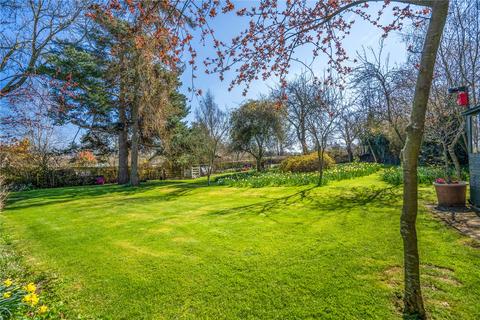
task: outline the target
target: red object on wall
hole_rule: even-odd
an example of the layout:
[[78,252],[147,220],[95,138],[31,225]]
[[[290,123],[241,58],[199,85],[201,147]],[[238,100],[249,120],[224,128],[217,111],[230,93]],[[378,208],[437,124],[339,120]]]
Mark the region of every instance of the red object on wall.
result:
[[457,96],[457,104],[460,106],[464,106],[464,107],[468,106],[469,102],[468,96],[468,92],[460,91]]

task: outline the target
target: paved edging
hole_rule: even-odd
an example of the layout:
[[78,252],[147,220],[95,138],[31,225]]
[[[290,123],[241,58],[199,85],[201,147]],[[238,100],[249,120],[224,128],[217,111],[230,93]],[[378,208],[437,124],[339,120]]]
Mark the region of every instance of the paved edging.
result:
[[432,214],[440,219],[450,226],[456,229],[461,233],[472,238],[480,241],[480,216],[470,208],[458,208],[440,209],[433,205],[426,205],[426,206]]

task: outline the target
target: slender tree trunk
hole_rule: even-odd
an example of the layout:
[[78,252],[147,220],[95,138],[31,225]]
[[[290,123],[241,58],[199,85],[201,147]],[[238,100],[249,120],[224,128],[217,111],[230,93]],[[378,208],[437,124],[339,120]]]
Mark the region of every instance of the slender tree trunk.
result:
[[211,158],[208,169],[207,170],[207,185],[210,186],[211,182],[211,175],[213,171],[213,161]]
[[121,127],[118,132],[119,161],[118,166],[118,184],[127,184],[129,179],[128,174],[128,130],[126,118],[126,114],[125,105],[121,105],[119,111],[119,118]]
[[215,159],[217,151],[218,143],[216,140],[214,143],[213,149],[210,155],[209,164],[209,166],[207,172],[207,183],[209,187],[211,183],[211,174],[213,173],[214,169]]
[[455,178],[459,180],[461,180],[461,166],[457,156],[455,152],[455,145],[451,144],[453,145],[449,145],[448,150],[448,152],[449,154],[455,169]]
[[319,172],[319,176],[318,185],[321,186],[323,182],[323,178],[324,160],[324,152],[325,148],[323,142],[321,143],[317,135],[315,133],[316,145],[317,155],[319,166],[318,170]]
[[419,72],[417,78],[413,105],[409,124],[406,129],[407,134],[403,152],[403,175],[404,179],[403,202],[403,209],[401,217],[401,232],[404,250],[404,273],[405,281],[404,304],[404,316],[426,319],[420,283],[419,257],[416,228],[416,222],[418,206],[418,196],[417,173],[418,160],[425,124],[425,116],[436,58],[439,45],[448,12],[449,0],[438,0],[431,3],[432,13],[423,48]]
[[369,139],[367,139],[367,142],[371,153],[374,159],[374,162],[377,163],[378,163],[378,160],[375,153],[373,148]]
[[462,136],[463,132],[464,132],[465,122],[466,121],[462,120],[458,129],[458,130],[451,143],[448,147],[448,152],[449,154],[453,164],[454,164],[456,177],[457,179],[461,180],[461,168],[460,163],[458,159],[458,157],[455,152],[455,147]]
[[131,157],[130,181],[131,186],[138,186],[139,184],[138,168],[139,146],[139,123],[138,106],[135,102],[132,107],[132,111],[131,118],[132,122]]
[[306,140],[306,130],[304,121],[301,121],[301,122],[298,129],[298,138],[299,138],[302,149],[302,153],[306,156],[309,152],[308,147]]
[[441,144],[442,144],[442,148],[444,160],[444,163],[445,177],[447,177],[447,180],[450,180],[449,171],[449,164],[448,153],[448,149],[447,145],[445,141],[442,141]]
[[319,177],[318,184],[320,187],[323,183],[323,178],[324,160],[324,148],[319,146],[317,149],[317,155],[319,163]]
[[347,121],[345,121],[345,139],[347,152],[348,156],[348,160],[349,162],[353,162],[353,158],[352,141],[354,139],[351,139],[350,130],[348,126],[351,124]]

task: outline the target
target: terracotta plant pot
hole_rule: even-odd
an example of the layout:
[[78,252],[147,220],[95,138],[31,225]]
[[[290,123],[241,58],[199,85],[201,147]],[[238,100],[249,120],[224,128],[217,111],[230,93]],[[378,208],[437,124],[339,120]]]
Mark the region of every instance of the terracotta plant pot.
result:
[[466,192],[467,182],[461,181],[457,183],[449,183],[451,184],[445,183],[444,184],[438,183],[434,183],[438,201],[438,206],[443,207],[464,207],[466,202]]

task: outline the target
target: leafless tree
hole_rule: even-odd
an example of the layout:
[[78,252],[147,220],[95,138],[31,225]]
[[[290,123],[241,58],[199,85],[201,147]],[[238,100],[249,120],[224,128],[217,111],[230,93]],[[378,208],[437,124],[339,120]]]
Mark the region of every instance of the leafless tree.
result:
[[76,20],[89,1],[71,0],[9,0],[1,5],[0,19],[2,22],[0,26],[0,99],[11,95],[23,86],[36,72],[36,68],[50,48],[51,44],[66,31]]
[[339,102],[342,99],[341,94],[336,87],[324,85],[317,85],[317,90],[314,100],[309,100],[309,112],[306,118],[306,124],[308,132],[313,142],[318,157],[319,169],[318,167],[319,177],[318,184],[322,185],[323,181],[324,165],[324,158],[327,145],[335,130],[335,122],[340,113]]
[[452,2],[451,11],[448,19],[442,43],[439,49],[439,66],[443,71],[448,82],[453,83],[458,83],[469,87],[471,94],[471,101],[475,106],[478,102],[480,74],[480,0],[464,1],[456,0]]
[[294,80],[288,83],[285,88],[278,88],[272,91],[272,95],[274,98],[284,102],[285,108],[286,119],[293,130],[304,155],[309,153],[308,143],[306,119],[311,107],[311,102],[316,95],[316,86],[313,85],[313,79],[308,78],[307,74],[303,73]]
[[280,110],[280,115],[282,119],[280,124],[282,128],[281,130],[278,130],[277,134],[274,139],[275,147],[275,151],[276,155],[281,156],[285,155],[286,151],[291,149],[297,145],[298,139],[296,135],[292,131],[291,125],[286,119],[286,114],[285,110]]
[[27,139],[29,144],[30,161],[30,165],[46,170],[51,166],[55,164],[54,151],[61,146],[59,127],[56,126],[50,116],[50,111],[53,104],[49,99],[48,94],[36,94],[32,96],[25,97],[15,103],[10,109],[8,113],[0,118],[0,128],[3,134],[0,138],[7,139],[11,141]]
[[[465,121],[462,108],[458,108],[446,94],[448,88],[463,85],[468,86],[470,93],[470,103],[475,106],[478,102],[478,83],[480,76],[480,0],[467,1],[457,1],[452,2],[443,37],[438,52],[437,64],[435,70],[435,75],[432,86],[432,95],[430,99],[429,121],[427,123],[427,131],[430,137],[439,142],[444,150],[444,156],[447,166],[449,156],[454,166],[457,178],[461,177],[461,165],[455,150],[458,145],[462,146],[466,149]],[[406,34],[406,38],[411,54],[407,66],[414,70],[418,64],[424,30],[415,29]]]
[[[382,122],[386,122],[393,131],[393,136],[391,140],[396,140],[397,149],[398,153],[405,142],[405,129],[407,125],[407,117],[410,112],[411,106],[411,99],[413,95],[413,87],[414,81],[407,81],[409,79],[402,69],[398,67],[391,67],[389,60],[389,55],[384,56],[384,45],[382,40],[377,51],[372,48],[364,49],[358,55],[359,65],[354,71],[352,79],[352,84],[358,95],[369,95],[370,102],[373,104],[377,115]],[[409,95],[405,96],[405,88],[410,88]]]
[[198,141],[208,162],[207,175],[207,182],[210,186],[210,178],[213,171],[214,171],[215,161],[221,143],[228,131],[229,127],[229,118],[227,113],[220,109],[218,105],[215,103],[213,94],[209,91],[208,91],[201,101],[199,108],[196,113],[196,121],[199,128],[204,134],[202,136],[202,141]]
[[[426,138],[435,142],[442,147],[442,155],[444,160],[445,176],[451,181],[449,164],[450,164],[449,156],[451,147],[456,145],[460,136],[459,133],[463,133],[463,117],[459,111],[460,107],[456,106],[447,92],[447,85],[434,81],[432,86],[432,90],[426,117],[428,125],[425,132]],[[461,179],[461,168],[457,156],[451,158],[456,170],[456,178]]]
[[351,104],[349,104],[340,109],[340,113],[337,119],[337,127],[340,137],[345,144],[349,162],[352,162],[354,159],[353,147],[355,140],[360,136],[361,130],[360,113],[356,110],[353,109]]
[[[454,1],[452,4],[452,10],[447,22],[442,43],[439,49],[439,62],[437,70],[437,79],[443,79],[446,86],[451,87],[459,85],[465,85],[469,87],[471,103],[475,106],[478,102],[478,84],[480,77],[480,0],[466,2],[460,1]],[[466,147],[465,122],[465,117],[461,114],[463,109],[455,107],[453,103],[448,103],[452,99],[445,99],[444,107],[451,111],[451,117],[455,119],[455,126],[450,127],[449,136],[448,152],[451,158],[455,168],[457,178],[461,178],[461,168],[455,148],[461,140],[465,143],[461,144]]]

